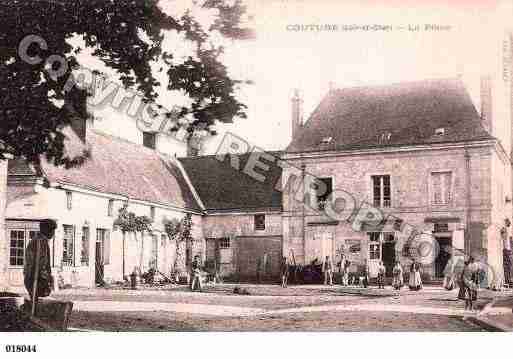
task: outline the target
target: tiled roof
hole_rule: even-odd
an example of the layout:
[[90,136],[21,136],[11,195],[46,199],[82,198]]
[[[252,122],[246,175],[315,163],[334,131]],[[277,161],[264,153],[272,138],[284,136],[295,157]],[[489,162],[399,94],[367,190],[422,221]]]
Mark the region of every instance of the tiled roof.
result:
[[[82,166],[69,169],[54,166],[43,158],[41,162],[42,172],[49,182],[57,182],[75,185],[83,188],[102,192],[127,196],[132,199],[147,201],[158,204],[169,205],[186,209],[201,210],[196,201],[180,170],[174,160],[145,147],[128,141],[88,129],[87,142],[91,156]],[[82,143],[72,130],[65,129],[67,153],[80,154],[83,147]],[[9,162],[9,175],[28,174],[26,165],[17,160]]]
[[[265,181],[261,182],[244,173],[243,170],[249,158],[249,154],[243,154],[238,156],[240,160],[240,170],[235,169],[231,164],[229,154],[225,157],[224,161],[220,161],[214,156],[205,156],[181,158],[179,159],[183,165],[195,189],[198,193],[207,210],[215,211],[244,210],[256,210],[270,208],[281,208],[281,192],[276,190],[275,186],[281,176],[281,168],[274,163],[270,163],[260,157],[259,161],[270,166],[269,171],[254,170],[265,176]],[[280,152],[268,152],[274,156],[279,156]]]
[[[287,152],[331,150],[347,150],[404,145],[412,145],[479,140],[491,138],[482,125],[480,118],[461,80],[457,79],[438,79],[371,87],[360,87],[332,90],[324,98],[287,148]],[[437,128],[444,128],[444,135],[434,133]]]

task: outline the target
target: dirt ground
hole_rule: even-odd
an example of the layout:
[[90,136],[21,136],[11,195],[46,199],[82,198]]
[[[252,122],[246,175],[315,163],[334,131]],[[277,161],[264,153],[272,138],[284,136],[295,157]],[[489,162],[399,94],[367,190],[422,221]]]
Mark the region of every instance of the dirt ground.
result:
[[264,315],[250,318],[218,317],[210,317],[164,312],[119,312],[115,313],[97,312],[73,312],[70,327],[94,330],[115,331],[345,331],[352,332],[369,331],[485,331],[481,327],[457,317],[408,313],[382,312],[339,312],[329,313],[325,312],[285,314],[281,315]]

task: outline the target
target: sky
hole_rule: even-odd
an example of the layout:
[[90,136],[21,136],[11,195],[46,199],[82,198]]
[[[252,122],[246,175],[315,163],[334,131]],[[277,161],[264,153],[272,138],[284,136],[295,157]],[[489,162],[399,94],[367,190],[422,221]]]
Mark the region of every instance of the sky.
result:
[[[234,78],[253,80],[254,84],[246,86],[237,93],[239,97],[248,107],[248,119],[235,120],[234,124],[217,126],[220,134],[207,142],[206,153],[214,153],[225,131],[230,131],[244,138],[250,143],[266,150],[283,150],[290,141],[291,105],[290,100],[294,89],[299,89],[304,101],[304,114],[305,120],[332,85],[338,88],[461,76],[468,88],[475,102],[479,107],[479,77],[488,73],[499,72],[501,64],[501,39],[505,28],[513,24],[513,1],[485,0],[361,0],[357,1],[301,0],[245,0],[250,18],[248,23],[256,30],[257,38],[253,40],[227,44],[224,60]],[[187,7],[184,1],[160,0],[165,12],[178,13]],[[163,45],[179,49],[185,55],[190,50],[170,34]],[[179,99],[162,88],[159,98],[169,109]],[[123,137],[123,126],[113,125],[111,130]],[[117,115],[107,111],[99,114],[109,121]],[[360,26],[379,25],[381,29],[364,31]],[[357,24],[359,29],[350,31],[342,27]],[[426,24],[441,26],[439,30],[425,28]],[[307,25],[317,25],[322,27],[313,29]]]

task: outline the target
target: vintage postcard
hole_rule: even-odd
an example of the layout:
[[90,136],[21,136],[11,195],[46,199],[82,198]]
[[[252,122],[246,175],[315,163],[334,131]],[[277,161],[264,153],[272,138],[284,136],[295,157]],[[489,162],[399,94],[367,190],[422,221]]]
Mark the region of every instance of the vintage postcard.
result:
[[37,339],[18,340],[6,333],[40,332],[64,332],[57,337],[115,332],[456,332],[513,331],[512,247],[513,236],[513,2],[508,0],[346,0],[1,0],[0,5],[0,324],[2,353],[41,353]]

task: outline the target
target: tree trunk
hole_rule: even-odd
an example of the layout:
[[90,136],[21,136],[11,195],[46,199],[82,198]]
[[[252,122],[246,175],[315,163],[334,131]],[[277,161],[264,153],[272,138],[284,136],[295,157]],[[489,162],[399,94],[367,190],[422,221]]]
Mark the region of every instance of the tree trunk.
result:
[[123,282],[125,278],[125,244],[126,232],[124,231],[122,231],[122,278]]

